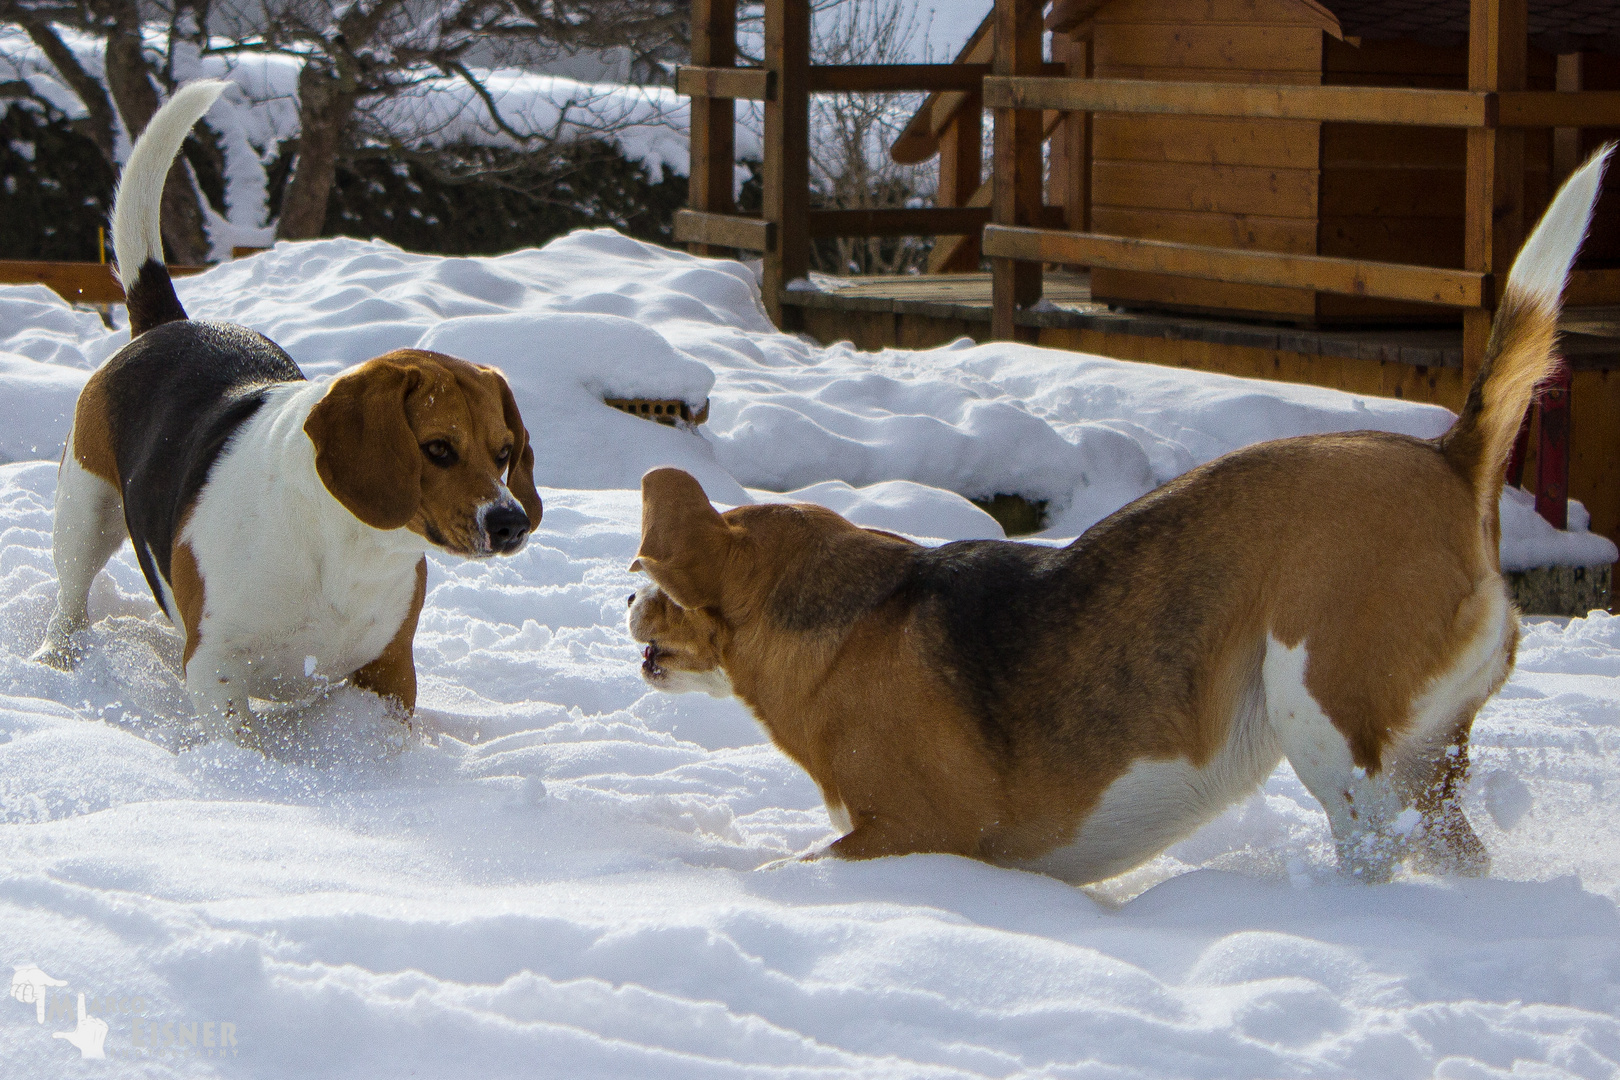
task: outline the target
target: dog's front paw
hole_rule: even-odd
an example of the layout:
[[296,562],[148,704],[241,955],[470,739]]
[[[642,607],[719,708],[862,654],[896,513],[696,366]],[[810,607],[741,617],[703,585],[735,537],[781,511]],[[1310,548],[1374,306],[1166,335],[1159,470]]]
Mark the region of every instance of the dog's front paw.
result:
[[84,651],[72,643],[71,639],[64,638],[59,640],[49,638],[29,657],[32,661],[50,666],[64,672],[71,672],[76,666]]

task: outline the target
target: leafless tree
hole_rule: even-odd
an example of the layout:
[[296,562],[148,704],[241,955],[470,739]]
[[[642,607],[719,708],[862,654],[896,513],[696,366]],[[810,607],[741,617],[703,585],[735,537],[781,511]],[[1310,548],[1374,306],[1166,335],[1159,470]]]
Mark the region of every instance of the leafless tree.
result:
[[[161,103],[158,88],[143,52],[142,12],[135,0],[0,0],[0,20],[20,25],[86,107],[88,115],[83,130],[114,166],[118,119],[131,137],[139,136]],[[163,195],[163,233],[171,257],[183,263],[200,264],[208,260],[209,247],[201,205],[188,167],[179,161],[169,175]],[[60,32],[63,26],[98,36],[105,41],[105,84],[85,69]]]
[[[538,129],[522,117],[512,117],[487,84],[484,62],[532,65],[564,51],[626,46],[642,65],[651,64],[686,32],[678,0],[604,0],[595,3],[528,0],[280,0],[265,7],[265,33],[227,48],[291,53],[304,59],[298,85],[301,129],[293,174],[283,199],[276,236],[291,239],[318,236],[325,219],[327,202],[338,162],[360,143],[388,147],[401,156],[423,156],[422,143],[434,133],[417,123],[408,133],[395,129],[402,110],[383,111],[383,106],[445,79],[461,83],[481,102],[498,133],[516,147],[549,147],[562,137],[562,122]],[[600,118],[599,131],[611,129],[613,118]],[[464,166],[466,154],[452,160]]]
[[[297,58],[300,133],[275,235],[297,240],[319,236],[338,163],[362,145],[422,159],[431,156],[431,124],[397,122],[411,111],[385,107],[450,82],[462,85],[483,105],[498,134],[513,147],[547,149],[584,131],[608,135],[617,119],[591,113],[590,102],[563,103],[562,118],[546,127],[509,114],[489,87],[486,72],[491,65],[534,66],[561,53],[612,48],[628,50],[634,69],[647,78],[682,50],[687,32],[686,5],[678,0],[0,0],[0,20],[21,25],[87,108],[86,133],[113,163],[119,117],[132,136],[139,135],[160,103],[159,87],[174,88],[178,55],[279,53]],[[178,162],[164,194],[163,228],[171,256],[185,262],[205,262],[209,251],[201,207],[189,170]],[[106,42],[106,85],[84,68],[64,39],[61,26],[99,36]],[[143,53],[143,17],[162,16],[168,22],[168,48],[161,53]],[[442,167],[464,173],[479,155],[449,154]]]
[[[930,166],[902,166],[891,161],[887,148],[898,137],[921,98],[914,94],[820,94],[812,98],[810,166],[813,198],[824,207],[838,209],[879,209],[931,203],[936,178]],[[886,64],[908,62],[922,32],[913,7],[881,0],[842,0],[817,10],[813,32],[814,62],[825,64]],[[834,273],[873,274],[914,272],[926,263],[931,241],[920,237],[893,238],[841,238],[816,242],[812,256],[817,269]]]

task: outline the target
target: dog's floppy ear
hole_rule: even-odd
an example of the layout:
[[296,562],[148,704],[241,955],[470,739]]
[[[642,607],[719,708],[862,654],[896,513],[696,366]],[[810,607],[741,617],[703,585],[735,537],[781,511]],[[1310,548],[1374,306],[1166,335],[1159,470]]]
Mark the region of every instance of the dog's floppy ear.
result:
[[359,520],[377,529],[403,528],[416,514],[421,500],[422,453],[405,414],[406,396],[418,385],[422,374],[415,368],[376,358],[334,380],[323,399],[313,407],[303,427],[315,448],[317,473],[329,492]]
[[528,516],[531,531],[537,528],[542,519],[543,507],[534,483],[534,457],[528,434],[509,384],[499,372],[490,370],[500,384],[505,423],[515,438],[508,464],[506,479],[507,487],[522,505]]
[[641,543],[631,571],[645,570],[674,602],[685,608],[702,608],[717,605],[720,599],[722,572],[731,541],[731,530],[710,503],[700,484],[689,474],[676,468],[661,468],[648,472],[642,479],[643,511]]

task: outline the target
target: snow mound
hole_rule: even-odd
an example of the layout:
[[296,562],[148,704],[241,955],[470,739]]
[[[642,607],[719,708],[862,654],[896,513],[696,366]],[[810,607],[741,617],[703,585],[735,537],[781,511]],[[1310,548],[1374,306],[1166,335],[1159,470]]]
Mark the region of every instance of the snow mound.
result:
[[[177,291],[193,316],[243,323],[280,342],[311,375],[330,373],[397,347],[434,348],[507,369],[534,441],[540,481],[558,487],[634,488],[642,471],[663,464],[688,468],[722,504],[750,501],[743,489],[789,492],[836,480],[857,489],[900,479],[972,499],[1008,494],[1048,503],[1047,538],[1072,538],[1119,507],[1196,465],[1265,438],[1372,428],[1427,438],[1446,430],[1454,415],[1439,407],[1008,344],[860,353],[845,343],[825,348],[773,330],[763,311],[752,274],[739,263],[705,259],[632,240],[610,230],[587,230],[532,249],[490,258],[447,258],[407,253],[383,243],[341,239],[291,244],[178,281]],[[0,350],[77,370],[95,367],[128,339],[38,288],[0,291]],[[1518,493],[1501,501],[1503,566],[1602,564],[1620,557],[1610,540],[1588,532],[1585,509],[1572,503],[1569,531],[1551,530]],[[640,422],[602,405],[604,397],[654,397],[711,405],[699,436]],[[54,457],[67,431],[68,413],[43,410],[14,442]]]
[[[638,534],[634,492],[546,489],[547,525],[520,556],[477,565],[433,557],[417,657],[424,692],[415,735],[407,738],[371,697],[345,688],[290,711],[268,757],[190,739],[177,637],[156,610],[126,549],[93,593],[90,656],[72,676],[27,662],[55,592],[48,560],[52,463],[0,466],[0,958],[33,963],[63,984],[42,1025],[26,1000],[0,1014],[0,1045],[18,1075],[55,1075],[74,1055],[52,1032],[73,1030],[74,994],[87,993],[109,1057],[151,1076],[533,1075],[536,1060],[564,1076],[1027,1077],[1092,1073],[1163,1077],[1609,1075],[1620,1063],[1620,841],[1605,791],[1620,782],[1620,621],[1606,617],[1529,626],[1518,673],[1475,725],[1475,777],[1464,804],[1497,861],[1491,881],[1408,879],[1376,889],[1338,881],[1324,816],[1285,765],[1249,800],[1129,877],[1087,890],[947,856],[751,868],[827,839],[831,828],[813,783],[769,745],[736,702],[646,692],[621,618]],[[183,1042],[189,1024],[216,1039],[231,1024],[231,1048]]]
[[[1527,621],[1516,673],[1476,721],[1464,808],[1494,858],[1491,879],[1357,886],[1338,879],[1325,816],[1285,763],[1254,794],[1144,867],[1088,890],[942,855],[753,869],[831,838],[820,794],[735,701],[648,692],[623,621],[639,534],[638,475],[653,463],[692,468],[720,503],[801,499],[927,541],[999,536],[999,527],[963,496],[1009,491],[1052,500],[1056,532],[1075,529],[1188,468],[1258,438],[1373,426],[1431,436],[1451,421],[1436,408],[1000,344],[866,355],[773,332],[747,270],[593,231],[495,259],[438,259],[347,239],[286,246],[177,283],[193,316],[244,322],[282,342],[310,374],[328,374],[394,347],[438,347],[507,369],[535,441],[546,520],[518,556],[474,563],[433,556],[415,652],[422,697],[410,732],[352,687],[275,709],[268,755],[199,741],[181,677],[181,640],[158,611],[127,547],[92,589],[86,660],[70,674],[31,663],[56,593],[50,536],[55,470],[77,386],[128,337],[37,289],[0,288],[0,453],[20,459],[0,466],[0,958],[17,968],[0,1029],[8,1076],[57,1076],[77,1058],[62,1034],[96,1031],[120,1076],[372,1077],[393,1075],[634,1077],[1613,1077],[1620,1068],[1620,832],[1609,793],[1620,788],[1620,618]],[[1520,559],[1613,559],[1602,538],[1529,529],[1534,514],[1510,493],[1503,513]],[[617,414],[603,396],[710,400],[711,420],[696,434]]]

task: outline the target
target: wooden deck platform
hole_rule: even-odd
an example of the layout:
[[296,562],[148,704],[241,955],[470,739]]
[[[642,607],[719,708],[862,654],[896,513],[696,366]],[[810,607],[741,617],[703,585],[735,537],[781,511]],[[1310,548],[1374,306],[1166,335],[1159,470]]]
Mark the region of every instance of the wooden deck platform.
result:
[[[1317,330],[1257,322],[1116,310],[1091,300],[1088,274],[1046,271],[1042,302],[1036,309],[1017,313],[1016,323],[1029,330],[1066,330],[1294,353],[1303,356],[1390,362],[1416,367],[1462,369],[1462,330],[1456,328]],[[992,307],[990,273],[976,273],[842,278],[818,274],[783,293],[783,305],[802,309],[809,332],[811,323],[830,330],[830,320],[809,314],[820,311],[901,317],[955,324],[985,324],[982,333],[968,331],[965,336],[987,340]],[[1566,311],[1562,346],[1567,359],[1576,370],[1620,369],[1620,308],[1586,308]],[[881,330],[881,320],[845,320],[856,333]],[[901,344],[898,325],[895,340],[869,343],[853,338],[863,348]],[[951,340],[963,334],[950,333],[941,340]]]

